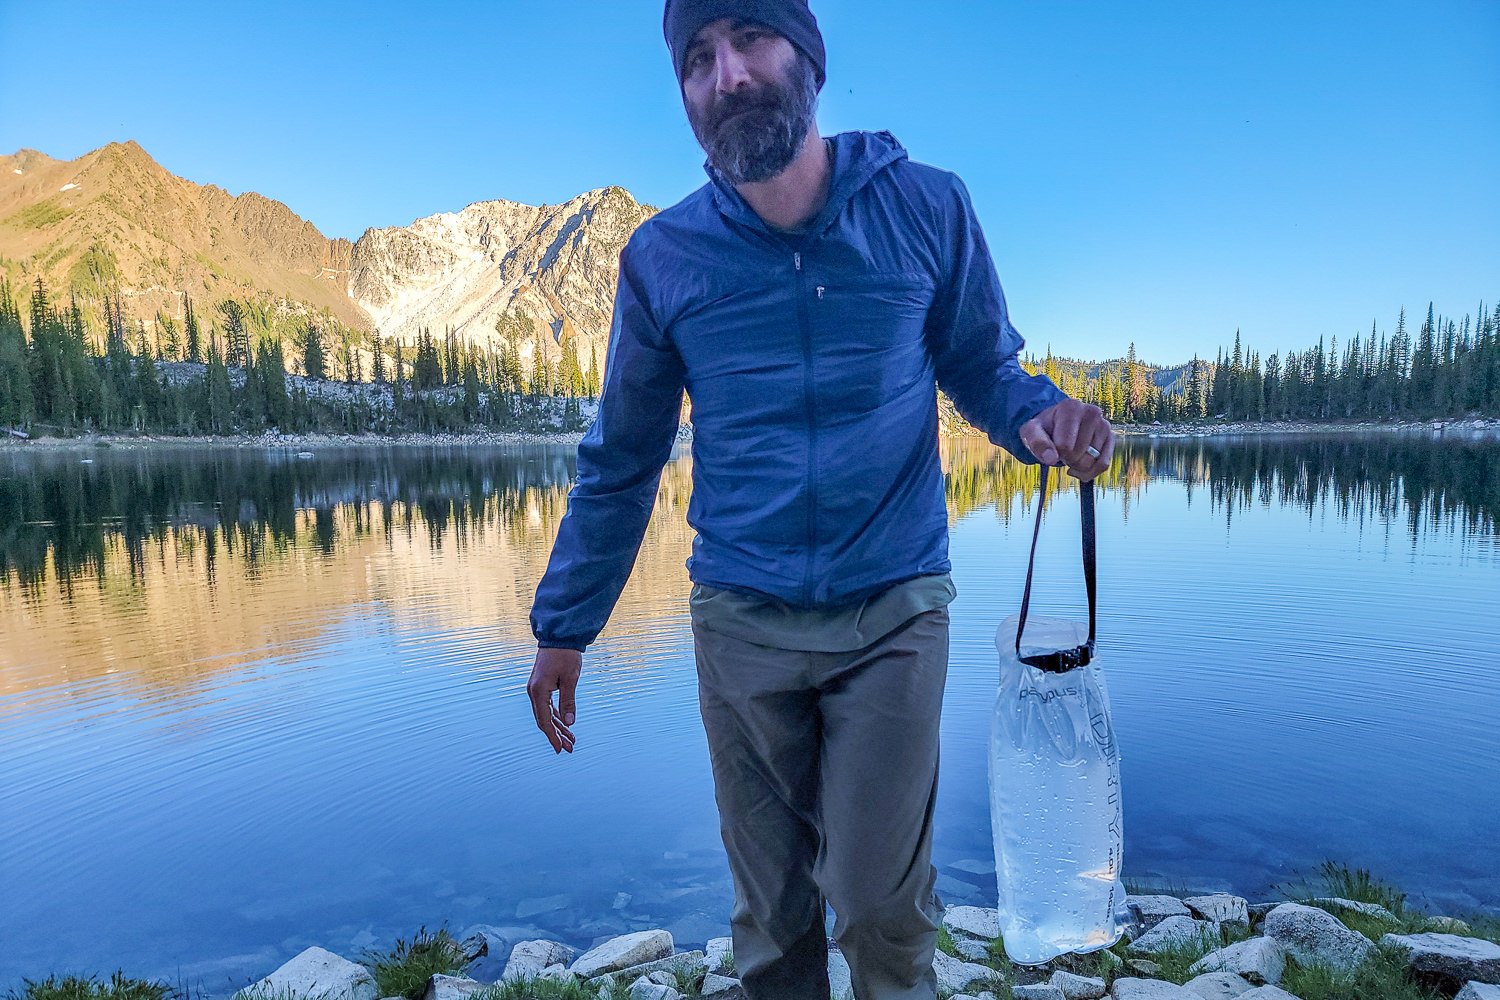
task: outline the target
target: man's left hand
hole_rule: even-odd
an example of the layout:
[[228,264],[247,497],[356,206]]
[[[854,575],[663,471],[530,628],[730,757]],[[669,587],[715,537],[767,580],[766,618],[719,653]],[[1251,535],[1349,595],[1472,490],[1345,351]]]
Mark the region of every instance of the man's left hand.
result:
[[1115,438],[1113,429],[1098,406],[1067,398],[1043,411],[1022,425],[1019,434],[1022,442],[1042,464],[1053,466],[1065,464],[1073,475],[1083,481],[1090,481],[1108,468],[1112,460]]

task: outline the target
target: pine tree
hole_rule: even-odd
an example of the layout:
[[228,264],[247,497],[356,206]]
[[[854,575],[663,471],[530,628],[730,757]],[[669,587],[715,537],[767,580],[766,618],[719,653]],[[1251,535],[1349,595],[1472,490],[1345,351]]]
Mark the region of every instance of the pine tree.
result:
[[201,337],[200,330],[189,296],[184,291],[183,298],[185,315],[184,319],[187,360],[194,363],[202,363],[203,359],[201,351]]
[[326,380],[326,363],[322,332],[317,323],[309,320],[304,333],[303,342],[303,370],[309,379],[320,381]]

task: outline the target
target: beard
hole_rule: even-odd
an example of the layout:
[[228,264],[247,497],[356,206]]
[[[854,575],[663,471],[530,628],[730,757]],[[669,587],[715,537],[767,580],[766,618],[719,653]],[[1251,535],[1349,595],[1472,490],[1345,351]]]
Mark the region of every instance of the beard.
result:
[[701,112],[688,105],[688,120],[712,167],[732,184],[766,181],[783,171],[797,155],[814,122],[818,89],[813,64],[799,50],[786,79],[752,92],[717,97],[710,108]]

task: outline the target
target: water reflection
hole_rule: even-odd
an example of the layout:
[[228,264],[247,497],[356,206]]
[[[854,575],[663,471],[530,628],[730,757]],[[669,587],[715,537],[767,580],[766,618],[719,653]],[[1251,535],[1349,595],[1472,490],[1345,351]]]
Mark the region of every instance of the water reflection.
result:
[[[213,582],[225,557],[252,575],[261,564],[310,550],[329,557],[341,545],[420,534],[434,551],[452,542],[460,552],[493,532],[513,542],[539,534],[551,538],[564,511],[573,462],[571,448],[539,446],[517,449],[356,449],[307,461],[285,452],[256,450],[101,453],[85,465],[76,453],[0,455],[0,579],[6,589],[38,596],[50,583],[67,599],[83,579],[101,584],[120,575],[141,582],[165,557],[201,561],[206,581]],[[1202,486],[1230,524],[1237,508],[1275,503],[1311,511],[1329,501],[1342,519],[1403,519],[1414,538],[1421,528],[1455,524],[1473,534],[1492,534],[1500,509],[1500,444],[1492,440],[1436,441],[1423,437],[1387,434],[1367,437],[1127,440],[1100,487],[1131,500],[1152,480],[1177,480],[1194,490]],[[993,503],[1001,520],[1009,518],[1013,498],[1035,494],[1039,472],[976,438],[945,441],[944,464],[951,520]],[[692,464],[684,454],[664,470],[658,513],[685,508]]]

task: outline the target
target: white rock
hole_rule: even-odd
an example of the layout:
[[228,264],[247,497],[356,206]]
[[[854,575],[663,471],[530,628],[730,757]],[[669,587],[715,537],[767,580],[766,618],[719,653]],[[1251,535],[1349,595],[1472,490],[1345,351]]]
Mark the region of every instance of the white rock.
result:
[[540,973],[538,978],[545,979],[553,979],[562,982],[576,979],[577,978],[563,963],[557,963],[549,966]]
[[1248,903],[1244,898],[1225,893],[1217,893],[1209,895],[1186,898],[1182,902],[1196,916],[1204,920],[1240,925],[1249,927],[1249,918]]
[[959,992],[975,982],[986,984],[999,982],[1002,978],[997,971],[986,966],[975,963],[965,962],[935,950],[933,964],[937,977],[939,988],[954,992]]
[[705,947],[705,966],[710,973],[718,974],[722,976],[730,973],[730,961],[732,954],[732,937],[717,937],[708,940]]
[[990,942],[960,936],[953,938],[954,947],[961,957],[969,961],[982,962],[990,953]]
[[618,936],[600,944],[572,962],[569,970],[581,978],[588,978],[673,955],[673,943],[669,932],[659,929],[641,931]]
[[1210,947],[1222,940],[1219,924],[1213,922],[1196,920],[1189,916],[1173,915],[1163,919],[1129,945],[1127,950],[1134,954],[1155,954],[1179,945],[1203,941],[1208,942]]
[[1378,904],[1347,899],[1339,897],[1317,897],[1312,902],[1331,905],[1337,908],[1346,909],[1394,923],[1399,923],[1398,918],[1387,908]]
[[1252,989],[1240,996],[1239,1000],[1301,1000],[1299,998],[1276,985],[1264,985]]
[[309,997],[323,996],[328,1000],[376,1000],[377,992],[374,980],[368,969],[319,947],[310,947],[291,959],[269,975],[236,994],[236,1000],[260,997],[290,996]]
[[1196,977],[1185,984],[1185,988],[1206,1000],[1232,1000],[1253,989],[1252,985],[1240,976],[1229,972],[1210,972]]
[[1032,984],[1030,985],[1016,985],[1012,987],[1012,997],[1016,1000],[1065,1000],[1064,995],[1059,987],[1049,984]]
[[1398,948],[1407,953],[1408,966],[1418,972],[1440,976],[1459,982],[1473,980],[1486,983],[1500,983],[1500,944],[1482,939],[1435,932],[1429,932],[1411,935],[1385,934],[1381,939],[1381,944]]
[[1203,1000],[1200,996],[1180,986],[1160,980],[1129,978],[1121,978],[1114,982],[1110,995],[1117,1000]]
[[1262,933],[1282,945],[1288,956],[1302,964],[1321,964],[1344,970],[1351,970],[1365,960],[1374,949],[1373,943],[1362,935],[1350,930],[1331,914],[1317,908],[1295,903],[1283,903],[1268,913],[1262,925]]
[[466,977],[459,977],[440,974],[434,974],[428,981],[422,1000],[466,1000],[474,994],[487,988],[488,985]]
[[999,938],[1001,934],[997,909],[965,905],[958,905],[947,907],[942,922],[951,933],[956,932],[991,941]]
[[658,970],[648,974],[647,977],[651,982],[676,988],[678,984],[677,977],[665,970]]
[[566,964],[574,958],[575,953],[573,949],[559,942],[542,939],[519,941],[513,946],[501,980],[508,980],[534,977],[541,974],[549,966],[560,963]]
[[1470,925],[1459,919],[1448,916],[1436,916],[1427,918],[1425,930],[1464,935],[1470,935],[1472,931]]
[[702,996],[710,996],[739,988],[740,984],[738,979],[719,975],[711,972],[706,975],[700,990]]
[[1081,976],[1061,970],[1053,972],[1050,981],[1051,985],[1058,987],[1066,1000],[1096,1000],[1105,996],[1107,988],[1105,980],[1101,978]]
[[1162,920],[1170,916],[1191,916],[1190,912],[1179,898],[1165,895],[1127,895],[1125,902],[1130,911],[1144,930],[1149,930]]
[[1253,937],[1214,951],[1205,956],[1189,968],[1189,973],[1194,975],[1221,971],[1236,974],[1254,984],[1279,983],[1285,968],[1286,952],[1276,940],[1264,937]]
[[675,953],[661,958],[615,970],[589,978],[588,983],[596,988],[601,987],[608,981],[633,982],[640,978],[645,977],[660,984],[662,980],[657,975],[670,975],[673,969],[680,969],[692,977],[707,971],[703,951],[695,950],[684,953]]
[[846,959],[838,948],[830,948],[828,952],[828,974],[830,982],[830,993],[833,1000],[852,1000],[853,996],[852,983],[852,974]]
[[648,978],[643,977],[631,985],[628,994],[629,1000],[683,1000],[683,994],[671,987],[651,982]]
[[1500,985],[1496,985],[1477,982],[1469,982],[1459,992],[1453,1000],[1500,1000]]

